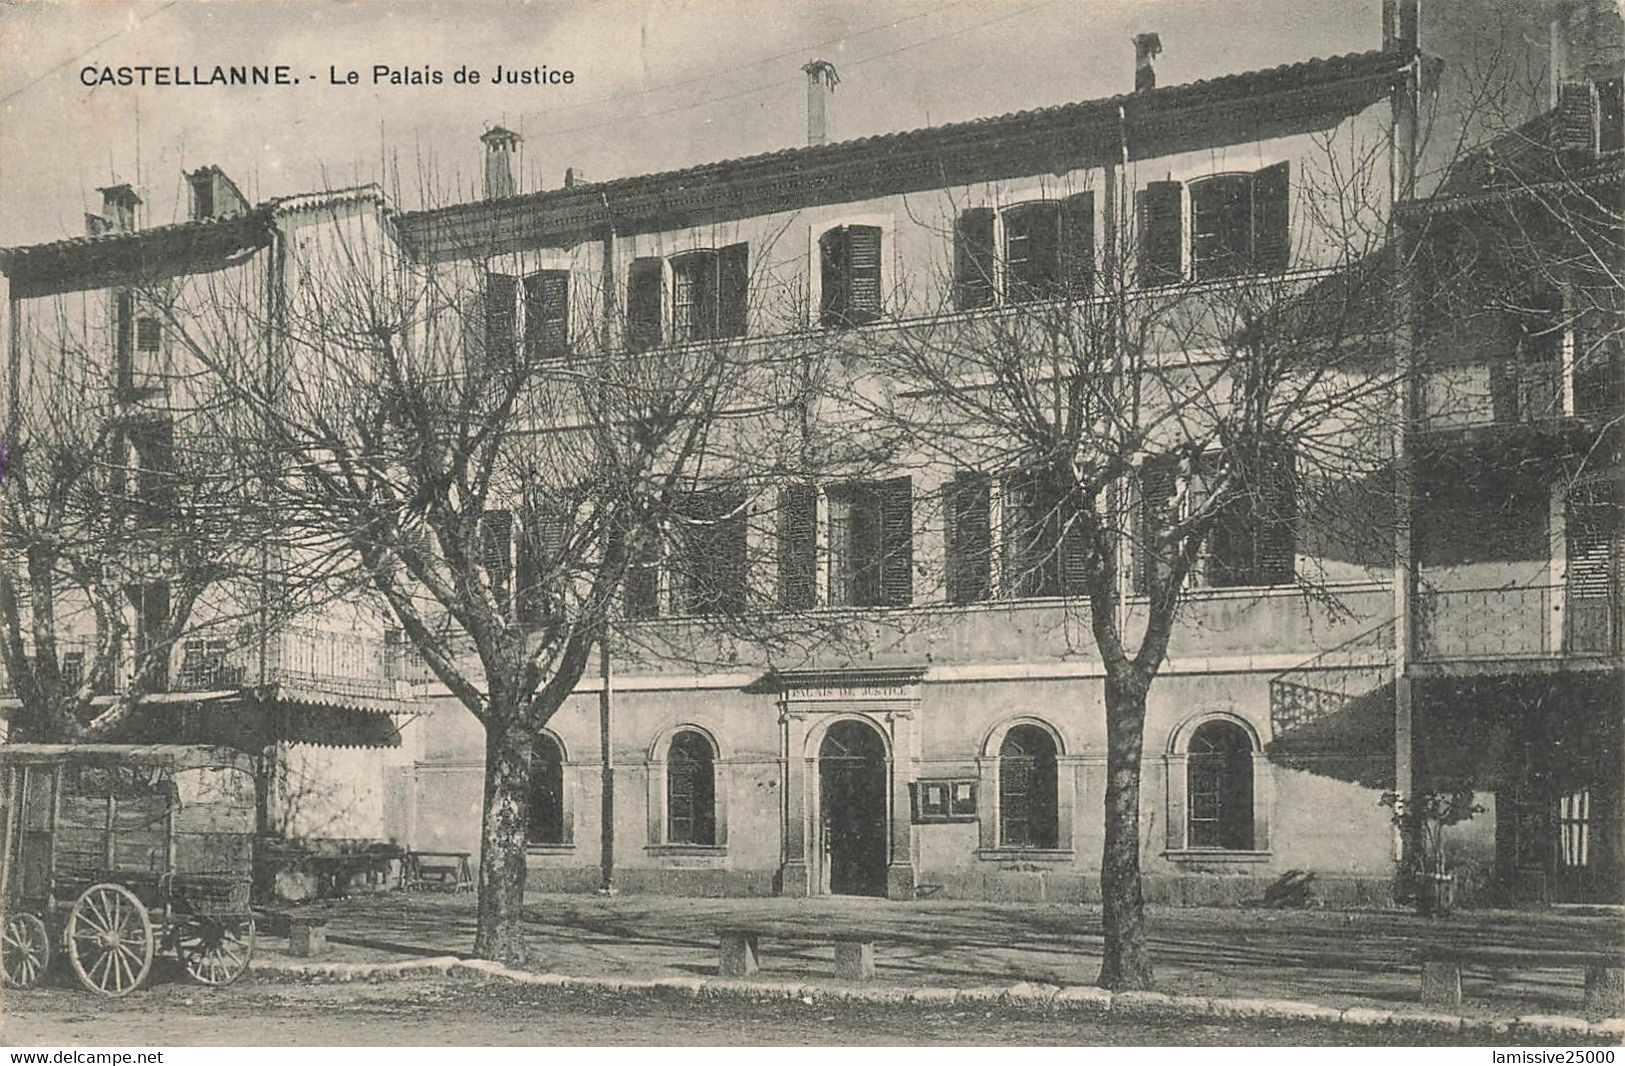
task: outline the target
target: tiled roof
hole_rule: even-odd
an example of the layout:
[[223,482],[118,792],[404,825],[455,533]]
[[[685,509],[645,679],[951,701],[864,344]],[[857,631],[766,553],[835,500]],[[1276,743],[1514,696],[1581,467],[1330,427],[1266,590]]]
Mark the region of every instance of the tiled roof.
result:
[[[860,163],[955,149],[1015,137],[1070,137],[1098,131],[1116,152],[1119,115],[1133,122],[1170,122],[1189,109],[1295,93],[1334,93],[1341,87],[1385,83],[1413,62],[1414,55],[1395,51],[1371,51],[1306,61],[1150,90],[1020,111],[997,116],[872,136],[820,146],[793,147],[678,169],[528,193],[496,201],[477,201],[401,214],[399,222],[407,230],[461,215],[487,213],[496,208],[520,208],[577,201],[594,203],[625,193],[693,189],[720,182],[807,170],[832,170]],[[1130,144],[1131,157],[1145,158]]]

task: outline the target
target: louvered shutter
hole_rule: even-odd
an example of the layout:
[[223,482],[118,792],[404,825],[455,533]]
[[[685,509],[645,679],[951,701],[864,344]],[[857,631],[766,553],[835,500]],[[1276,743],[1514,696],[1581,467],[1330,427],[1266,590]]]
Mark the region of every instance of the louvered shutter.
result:
[[1151,595],[1162,567],[1156,538],[1169,524],[1169,504],[1174,492],[1176,470],[1173,463],[1165,460],[1148,461],[1142,468],[1137,479],[1138,495],[1131,561],[1131,579],[1134,592],[1141,595]]
[[643,350],[658,345],[661,340],[663,280],[662,261],[656,257],[646,257],[633,260],[629,267],[627,306],[627,347],[633,350]]
[[1095,227],[1094,196],[1091,191],[1066,197],[1061,203],[1061,280],[1064,290],[1061,295],[1073,299],[1087,298],[1093,293]]
[[730,490],[714,490],[689,496],[681,506],[684,518],[680,575],[684,592],[684,611],[696,614],[737,613],[743,609],[744,595],[745,535],[744,493]]
[[631,619],[653,619],[660,617],[660,570],[662,547],[659,530],[646,529],[635,532],[625,582],[626,614]]
[[541,272],[525,277],[525,338],[528,357],[534,359],[562,357],[568,353],[569,333],[569,301],[570,271],[554,270]]
[[492,509],[483,512],[480,518],[481,560],[494,596],[505,610],[508,606],[513,574],[513,561],[512,550],[514,525],[512,511]]
[[984,473],[960,471],[943,489],[947,534],[946,556],[947,570],[946,579],[948,600],[953,603],[975,602],[988,598],[991,582],[991,549],[990,478]]
[[1081,504],[1074,493],[1066,497],[1058,511],[1058,518],[1063,524],[1058,550],[1062,595],[1080,596],[1086,593],[1088,586],[1089,567],[1092,549],[1080,508]]
[[1139,223],[1138,278],[1142,286],[1156,286],[1177,283],[1183,276],[1182,227],[1182,184],[1172,180],[1151,183],[1137,194]]
[[1577,150],[1593,150],[1596,144],[1594,110],[1594,96],[1592,84],[1582,82],[1566,82],[1559,85],[1557,110],[1559,143],[1561,147]]
[[805,610],[816,606],[817,524],[817,488],[811,485],[787,486],[779,491],[778,552],[779,605],[785,610]]
[[122,389],[131,389],[134,384],[133,341],[134,337],[134,306],[132,294],[128,292],[118,292],[114,299],[116,385]]
[[485,337],[485,354],[488,360],[500,360],[505,364],[514,354],[516,338],[515,321],[517,304],[518,280],[510,276],[489,273],[485,276],[484,297]]
[[1263,585],[1291,584],[1295,575],[1296,531],[1297,518],[1295,466],[1292,452],[1281,449],[1272,449],[1263,457],[1254,536],[1256,558],[1255,575],[1257,583]]
[[527,513],[516,546],[515,573],[515,589],[516,613],[522,625],[538,625],[543,622],[550,606],[548,588],[562,568],[567,534],[566,522],[563,517],[549,510],[544,509]]
[[[844,575],[849,597],[845,602],[857,606],[876,606],[883,603],[883,564],[885,549],[882,498],[878,486],[866,482],[842,487],[838,498],[831,497],[830,518],[830,536],[833,562],[836,546],[845,544]],[[835,593],[842,583],[839,574],[831,572],[829,584],[832,605],[837,603]],[[847,526],[843,537],[837,527],[844,501]]]
[[1258,170],[1252,179],[1252,214],[1253,230],[1252,269],[1264,273],[1277,273],[1289,269],[1291,253],[1290,222],[1290,163],[1284,162]]
[[837,227],[826,232],[820,239],[821,292],[820,297],[820,324],[826,328],[842,328],[848,324],[850,286],[849,281],[849,234],[846,227]]
[[994,294],[994,263],[996,252],[994,240],[994,211],[990,208],[973,208],[962,211],[956,222],[955,237],[955,280],[954,303],[957,310],[967,310],[992,306]]
[[738,243],[722,248],[718,255],[717,332],[719,336],[729,337],[746,336],[748,329],[749,293],[749,247],[747,243]]
[[880,529],[880,601],[887,606],[908,606],[913,600],[913,511],[912,478],[905,476],[884,481],[878,485]]
[[846,314],[850,324],[859,325],[875,322],[880,317],[882,306],[881,274],[882,232],[878,226],[852,226],[847,229],[848,277],[849,292]]

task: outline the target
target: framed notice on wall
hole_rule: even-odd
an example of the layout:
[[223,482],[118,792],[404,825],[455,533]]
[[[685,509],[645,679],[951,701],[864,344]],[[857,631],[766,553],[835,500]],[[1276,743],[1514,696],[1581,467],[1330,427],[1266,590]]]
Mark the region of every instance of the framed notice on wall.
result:
[[911,786],[914,803],[913,820],[916,824],[975,821],[977,817],[976,791],[978,782],[974,778],[920,780]]

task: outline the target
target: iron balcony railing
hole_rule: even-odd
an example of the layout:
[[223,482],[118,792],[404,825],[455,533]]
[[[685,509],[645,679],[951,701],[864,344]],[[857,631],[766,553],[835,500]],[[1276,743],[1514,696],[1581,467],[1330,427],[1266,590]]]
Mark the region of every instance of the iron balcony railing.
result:
[[1618,589],[1579,590],[1561,585],[1549,585],[1480,589],[1421,589],[1417,595],[1414,658],[1419,662],[1607,658],[1619,658],[1622,650],[1620,593]]

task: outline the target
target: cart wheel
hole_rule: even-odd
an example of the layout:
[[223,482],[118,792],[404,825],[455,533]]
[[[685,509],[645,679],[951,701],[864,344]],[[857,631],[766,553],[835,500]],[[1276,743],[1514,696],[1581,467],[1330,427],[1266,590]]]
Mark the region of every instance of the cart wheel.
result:
[[51,962],[50,940],[45,926],[41,919],[30,913],[17,913],[6,918],[0,936],[0,976],[6,986],[16,988],[30,988],[38,983]]
[[111,997],[124,996],[138,988],[150,971],[155,951],[153,928],[145,907],[133,893],[120,885],[106,883],[91,886],[73,903],[64,936],[70,962],[77,977],[88,990]]
[[252,916],[190,916],[178,920],[176,935],[176,955],[192,979],[206,985],[223,986],[233,983],[247,970],[255,942],[255,929]]

